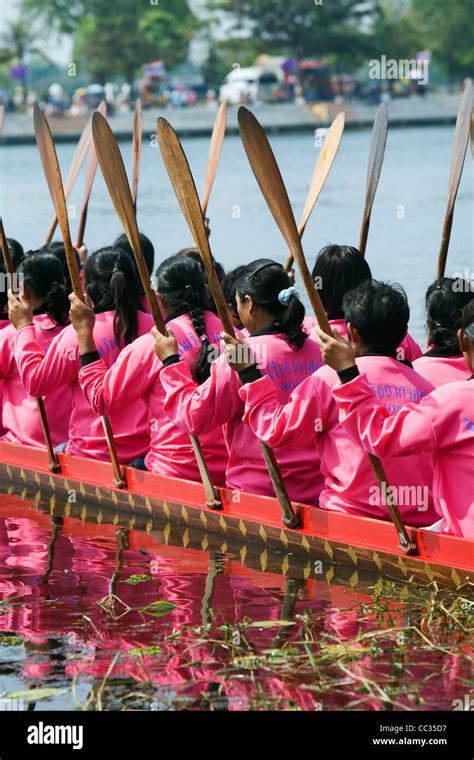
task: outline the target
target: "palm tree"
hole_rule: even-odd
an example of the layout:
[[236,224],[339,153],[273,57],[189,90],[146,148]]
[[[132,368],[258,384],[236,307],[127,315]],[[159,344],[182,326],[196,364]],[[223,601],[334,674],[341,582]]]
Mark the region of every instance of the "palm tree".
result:
[[48,56],[37,46],[38,36],[37,27],[32,23],[30,18],[22,13],[17,19],[9,22],[6,30],[0,36],[0,63],[17,65],[24,64],[27,57],[34,55],[49,61]]

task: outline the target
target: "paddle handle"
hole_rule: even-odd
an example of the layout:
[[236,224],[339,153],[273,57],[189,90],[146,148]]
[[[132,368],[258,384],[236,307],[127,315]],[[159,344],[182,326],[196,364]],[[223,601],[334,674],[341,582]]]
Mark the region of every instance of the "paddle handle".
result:
[[400,543],[400,548],[406,555],[411,556],[418,555],[419,551],[416,543],[412,542],[408,534],[396,502],[386,498],[387,488],[387,478],[382,463],[376,456],[369,454],[368,457],[382,494],[384,502],[387,507],[398,534]]
[[450,241],[453,223],[453,211],[446,215],[443,226],[442,235],[438,260],[436,279],[439,279],[445,277],[445,272]]
[[2,250],[3,259],[5,267],[6,273],[8,276],[9,274],[11,278],[14,274],[14,269],[10,251],[7,239],[4,230],[3,222],[0,218],[0,243]]
[[367,245],[370,223],[371,215],[369,214],[368,216],[364,217],[361,224],[361,228],[360,232],[358,249],[363,256],[365,256],[366,249]]
[[77,234],[75,247],[78,249],[83,245],[85,229],[87,220],[88,210],[88,203],[84,203],[81,215],[78,229]]
[[55,451],[51,436],[50,430],[43,398],[37,396],[36,403],[40,419],[41,426],[44,437],[49,459],[49,468],[52,473],[57,473],[61,472],[61,468],[58,457]]
[[133,205],[136,212],[137,206],[138,184],[140,164],[143,126],[142,107],[141,100],[137,99],[135,106],[133,136],[133,158],[132,181],[132,188],[131,190]]
[[124,477],[122,469],[119,463],[115,441],[110,420],[107,416],[102,416],[101,419],[113,468],[114,476],[114,482],[117,487],[121,489],[126,488],[126,481]]

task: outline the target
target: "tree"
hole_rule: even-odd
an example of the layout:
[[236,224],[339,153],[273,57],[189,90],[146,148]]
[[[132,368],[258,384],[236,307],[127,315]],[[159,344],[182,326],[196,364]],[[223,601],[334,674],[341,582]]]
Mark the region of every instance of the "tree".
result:
[[21,14],[17,19],[9,22],[5,31],[0,34],[0,63],[9,64],[22,64],[28,56],[35,55],[41,57],[46,60],[49,60],[45,54],[38,48],[38,39],[37,30],[31,22],[25,15]]
[[253,40],[256,52],[265,52],[300,57],[331,57],[342,63],[350,63],[352,68],[363,59],[369,49],[370,35],[361,28],[361,21],[373,14],[373,5],[369,3],[362,3],[358,0],[337,0],[314,2],[307,0],[209,0],[208,9],[222,13],[238,38],[247,37]]
[[472,0],[452,0],[448,3],[443,0],[412,0],[413,8],[423,33],[426,46],[430,48],[439,63],[444,65],[451,80],[469,75],[474,75],[474,28],[472,16]]
[[187,0],[168,0],[164,3],[152,3],[139,0],[53,0],[23,0],[23,7],[42,19],[48,27],[61,33],[74,34],[74,54],[77,59],[85,60],[92,75],[97,81],[102,82],[120,75],[131,81],[139,68],[145,63],[153,59],[163,59],[168,66],[174,66],[186,57],[191,39],[197,27],[197,21],[190,8]]
[[396,60],[413,58],[424,46],[423,33],[409,3],[406,7],[400,8],[396,0],[379,2],[375,9],[370,43],[372,56],[378,57],[382,55]]

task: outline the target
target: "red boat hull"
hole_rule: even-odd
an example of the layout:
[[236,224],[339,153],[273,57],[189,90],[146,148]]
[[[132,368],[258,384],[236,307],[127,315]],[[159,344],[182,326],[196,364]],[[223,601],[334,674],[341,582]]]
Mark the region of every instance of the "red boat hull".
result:
[[292,529],[282,526],[280,509],[277,499],[221,490],[222,510],[216,511],[207,507],[202,484],[126,468],[127,490],[114,487],[112,466],[107,463],[60,454],[61,474],[49,473],[47,453],[42,450],[0,442],[0,483],[6,491],[20,485],[39,502],[47,497],[77,505],[111,508],[125,513],[157,517],[211,534],[223,536],[223,551],[227,541],[261,545],[265,548],[282,551],[289,556],[297,554],[321,566],[321,571],[325,576],[337,563],[351,567],[356,572],[370,569],[387,576],[408,581],[431,582],[457,588],[474,580],[474,541],[412,528],[408,532],[419,548],[419,557],[407,557],[400,551],[396,531],[391,523],[368,518],[331,512],[307,505],[294,505],[300,517],[301,529]]

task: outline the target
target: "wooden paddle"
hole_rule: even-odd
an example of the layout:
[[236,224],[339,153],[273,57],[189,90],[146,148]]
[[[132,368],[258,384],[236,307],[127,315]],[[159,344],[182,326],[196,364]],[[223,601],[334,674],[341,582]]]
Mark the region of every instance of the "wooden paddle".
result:
[[[54,144],[47,120],[40,108],[35,105],[34,112],[34,122],[35,134],[45,175],[62,234],[70,277],[74,292],[77,297],[84,301],[84,294],[81,286],[80,275],[74,250],[72,246],[65,198],[60,169]],[[118,458],[109,417],[102,416],[102,422],[114,473],[115,484],[120,488],[125,488],[126,484]]]
[[444,277],[453,221],[455,203],[461,178],[470,134],[473,99],[473,91],[472,82],[469,78],[466,85],[459,109],[455,128],[448,193],[448,201],[444,221],[436,275],[437,279]]
[[[89,158],[87,170],[85,189],[83,203],[75,247],[79,249],[83,243],[88,211],[88,206],[97,168],[97,157],[93,140],[91,140],[89,151]],[[107,109],[106,102],[102,101],[96,110],[106,117]]]
[[143,126],[143,121],[142,104],[140,99],[137,99],[135,106],[133,136],[133,159],[132,182],[132,198],[135,211],[136,213],[137,203],[138,182],[139,174],[141,153]]
[[[142,252],[133,201],[122,157],[114,135],[105,118],[100,114],[96,113],[93,117],[92,129],[95,146],[100,166],[113,203],[133,251],[143,288],[151,309],[157,328],[163,335],[167,335],[167,330],[160,311],[156,296],[151,287],[149,275]],[[216,489],[214,488],[199,440],[196,436],[189,436],[196,458],[206,495],[207,505],[213,509],[220,509],[222,505]]]
[[222,151],[225,135],[227,123],[227,102],[224,101],[219,108],[214,125],[210,145],[202,204],[202,212],[204,218],[206,214],[211,192],[217,171]]
[[[216,271],[202,212],[202,208],[194,181],[186,156],[179,140],[171,125],[163,117],[157,120],[157,135],[163,160],[182,211],[203,260],[211,292],[224,330],[231,336],[235,335],[233,326],[229,316],[228,309]],[[264,443],[260,442],[263,455],[274,489],[282,511],[282,521],[288,527],[299,527],[299,517],[294,512],[273,451]]]
[[[241,138],[252,169],[269,208],[296,261],[320,328],[329,335],[333,334],[316,287],[308,268],[303,251],[301,241],[285,186],[272,150],[263,129],[253,114],[242,106],[238,114]],[[399,536],[401,549],[407,554],[414,554],[418,552],[417,546],[411,542],[405,527],[397,505],[386,499],[386,504]],[[380,460],[372,455],[368,456],[382,494],[387,494],[387,480]]]
[[366,247],[373,204],[380,177],[385,151],[388,128],[388,108],[383,102],[378,108],[374,122],[368,164],[365,206],[361,226],[359,241],[359,250],[364,257]]
[[[45,407],[43,398],[37,396],[36,402],[49,460],[49,468],[51,472],[56,473],[62,472],[58,457],[54,449]],[[15,273],[13,262],[5,233],[2,219],[0,217],[0,242],[6,274],[12,279]],[[13,289],[12,284],[9,288]]]
[[[338,151],[345,125],[345,115],[342,111],[335,118],[329,129],[318,157],[311,181],[306,201],[298,230],[300,238],[303,236],[307,223],[322,190],[325,184]],[[293,263],[293,256],[290,251],[284,266],[288,272],[292,269]]]
[[4,261],[5,269],[6,274],[13,278],[14,272],[14,268],[12,259],[7,239],[5,233],[2,219],[0,216],[0,245],[2,249],[3,261]]
[[[83,163],[89,150],[92,141],[91,120],[89,119],[82,133],[73,156],[72,162],[66,182],[63,189],[65,199],[67,199],[74,185]],[[48,246],[52,239],[58,223],[57,215],[52,222],[43,246]]]

